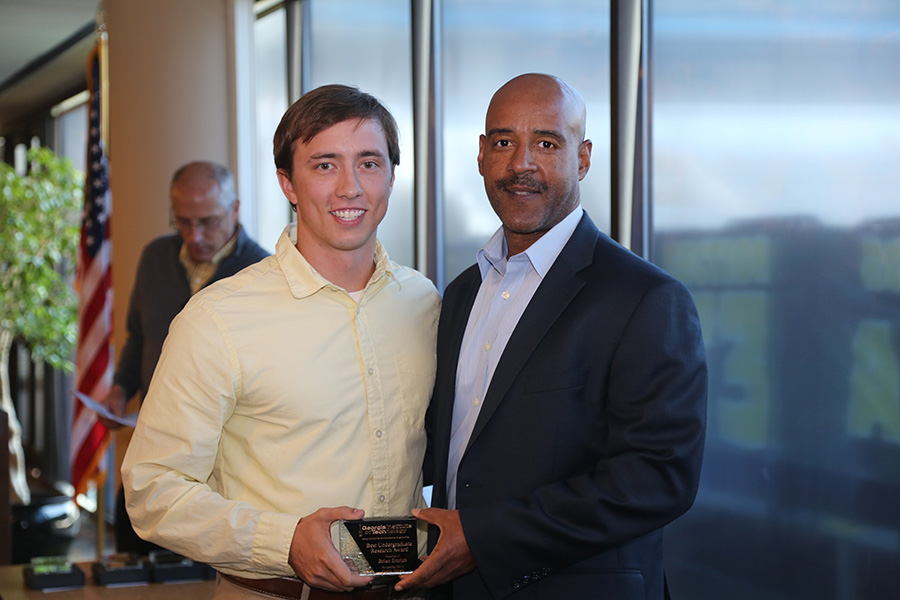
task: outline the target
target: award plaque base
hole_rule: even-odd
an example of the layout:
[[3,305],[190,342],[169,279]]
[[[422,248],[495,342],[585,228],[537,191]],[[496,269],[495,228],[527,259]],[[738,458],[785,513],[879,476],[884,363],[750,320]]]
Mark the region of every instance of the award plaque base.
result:
[[150,582],[150,568],[148,563],[142,560],[135,554],[120,553],[106,556],[100,561],[92,563],[91,567],[94,583],[98,585],[117,585],[131,583]]
[[149,554],[148,562],[151,582],[162,583],[211,579],[215,579],[215,571],[204,563],[197,562],[178,554],[166,551],[154,551]]
[[31,564],[23,568],[23,577],[26,586],[33,590],[42,590],[54,588],[64,588],[83,587],[85,583],[85,574],[77,565],[73,564],[64,556],[31,558]]
[[419,564],[418,555],[417,518],[410,516],[403,517],[367,518],[360,520],[337,520],[332,527],[332,535],[335,545],[344,561],[355,574],[366,576],[392,576],[411,573]]

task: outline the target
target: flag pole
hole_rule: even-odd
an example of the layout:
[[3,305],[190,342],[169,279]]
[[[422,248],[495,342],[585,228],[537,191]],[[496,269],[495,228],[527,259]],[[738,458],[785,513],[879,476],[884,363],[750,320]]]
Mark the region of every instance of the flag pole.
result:
[[100,87],[101,122],[100,133],[103,143],[103,152],[108,158],[109,140],[109,75],[108,52],[108,38],[105,20],[105,11],[101,2],[101,7],[98,17],[98,24],[97,29],[99,52],[100,78]]
[[97,488],[96,535],[96,556],[97,560],[101,560],[105,553],[105,546],[106,524],[105,520],[106,508],[106,491],[107,469],[99,470],[95,480]]
[[[100,122],[100,138],[102,142],[102,152],[108,159],[109,137],[109,87],[108,38],[106,26],[106,13],[104,4],[101,0],[98,7],[97,20],[97,37],[99,66]],[[106,483],[108,477],[110,440],[112,434],[108,433],[106,452],[105,468],[99,469],[95,480],[97,488],[96,553],[97,559],[101,560],[105,553],[107,489]]]
[[[112,322],[111,252],[110,227],[111,199],[109,194],[107,157],[104,149],[108,126],[108,94],[105,13],[101,2],[97,15],[97,40],[87,60],[87,80],[90,93],[87,155],[88,175],[86,179],[85,204],[81,224],[81,238],[75,284],[79,297],[78,325],[79,335],[76,356],[75,386],[77,391],[100,401],[108,394],[112,378],[114,355],[111,339]],[[88,510],[96,512],[96,537],[98,558],[102,558],[105,547],[106,528],[105,519],[107,506],[105,485],[110,435],[96,414],[75,398],[73,413],[71,476],[76,499],[90,489],[95,489],[97,499]]]

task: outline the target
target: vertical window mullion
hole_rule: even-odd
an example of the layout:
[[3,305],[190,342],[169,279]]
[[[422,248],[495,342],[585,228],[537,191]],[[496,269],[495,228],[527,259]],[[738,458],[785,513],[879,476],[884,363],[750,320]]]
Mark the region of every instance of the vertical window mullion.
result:
[[445,286],[443,271],[443,250],[442,197],[443,181],[441,165],[442,133],[441,109],[442,105],[440,57],[441,37],[440,0],[411,0],[412,16],[413,104],[415,169],[414,174],[414,221],[415,267],[435,282],[439,290]]

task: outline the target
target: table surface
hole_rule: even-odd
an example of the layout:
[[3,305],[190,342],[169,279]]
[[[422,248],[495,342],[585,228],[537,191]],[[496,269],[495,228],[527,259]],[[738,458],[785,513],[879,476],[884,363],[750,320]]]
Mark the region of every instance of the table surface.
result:
[[213,580],[178,583],[159,583],[111,587],[93,585],[91,571],[91,563],[77,563],[85,574],[86,582],[84,588],[61,590],[31,590],[25,586],[22,571],[26,565],[0,566],[0,600],[24,600],[28,599],[59,600],[106,600],[110,599],[129,600],[153,600],[177,598],[181,600],[210,600],[214,594],[215,584]]

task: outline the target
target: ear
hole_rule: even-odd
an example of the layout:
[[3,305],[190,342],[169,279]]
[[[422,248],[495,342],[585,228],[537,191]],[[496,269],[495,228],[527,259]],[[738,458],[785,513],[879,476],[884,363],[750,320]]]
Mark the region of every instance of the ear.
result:
[[286,171],[282,169],[278,169],[277,172],[278,181],[283,193],[292,205],[297,206],[297,198],[293,188],[293,185],[290,177]]
[[232,217],[237,221],[239,214],[240,200],[236,198],[233,203],[232,213]]
[[578,152],[578,160],[579,164],[578,171],[578,177],[579,181],[583,180],[590,168],[592,146],[592,142],[588,139],[583,141],[579,147]]
[[479,151],[477,159],[478,168],[480,176],[484,176],[484,170],[483,163],[486,140],[486,135],[480,135],[479,142]]

